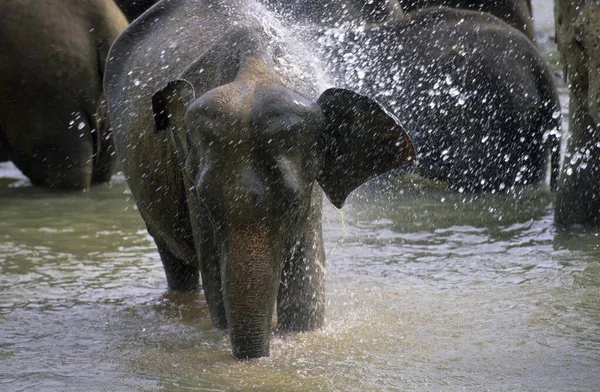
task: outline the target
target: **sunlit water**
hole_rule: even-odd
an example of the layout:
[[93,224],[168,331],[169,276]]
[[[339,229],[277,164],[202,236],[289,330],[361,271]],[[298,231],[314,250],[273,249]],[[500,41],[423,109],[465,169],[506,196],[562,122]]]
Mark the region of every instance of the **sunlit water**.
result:
[[[391,390],[589,391],[600,390],[600,230],[559,231],[553,226],[552,195],[542,189],[527,190],[516,196],[498,195],[476,197],[446,192],[443,187],[408,177],[382,189],[362,189],[353,196],[341,214],[327,204],[324,227],[328,259],[327,287],[329,302],[326,327],[320,331],[288,336],[273,336],[271,358],[245,363],[233,361],[226,333],[212,329],[203,295],[174,296],[168,293],[159,257],[121,177],[85,193],[68,195],[35,189],[10,165],[0,165],[0,187],[0,391],[187,391],[255,390],[270,391],[368,391]],[[538,0],[539,42],[552,62],[551,2]]]

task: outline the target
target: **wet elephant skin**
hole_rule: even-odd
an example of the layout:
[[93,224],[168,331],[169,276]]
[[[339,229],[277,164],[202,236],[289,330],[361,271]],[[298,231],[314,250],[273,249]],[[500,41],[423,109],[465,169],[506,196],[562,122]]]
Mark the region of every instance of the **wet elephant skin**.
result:
[[0,3],[0,159],[11,160],[35,185],[65,189],[84,189],[95,183],[109,181],[116,162],[116,158],[108,125],[106,102],[102,93],[103,74],[106,56],[113,41],[128,23],[112,0],[7,0]]
[[322,189],[333,204],[341,208],[347,195],[366,180],[413,160],[414,153],[410,139],[392,116],[374,100],[348,90],[320,86],[316,63],[287,29],[280,26],[261,3],[250,1],[214,1],[173,0],[161,2],[133,22],[111,48],[105,82],[117,150],[130,187],[143,218],[158,247],[170,290],[192,290],[198,287],[199,274],[215,328],[229,328],[234,357],[241,359],[268,356],[272,311],[277,307],[278,328],[283,331],[308,331],[323,325],[325,260],[321,227]]

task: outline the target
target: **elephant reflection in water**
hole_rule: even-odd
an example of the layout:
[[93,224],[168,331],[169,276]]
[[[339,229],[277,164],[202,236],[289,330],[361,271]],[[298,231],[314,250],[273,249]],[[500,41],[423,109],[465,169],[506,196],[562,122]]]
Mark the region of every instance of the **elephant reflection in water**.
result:
[[557,197],[555,218],[557,223],[563,225],[600,225],[600,137],[598,133],[600,129],[600,2],[592,0],[555,0],[556,38],[559,50],[562,56],[569,87],[569,126],[570,132]]

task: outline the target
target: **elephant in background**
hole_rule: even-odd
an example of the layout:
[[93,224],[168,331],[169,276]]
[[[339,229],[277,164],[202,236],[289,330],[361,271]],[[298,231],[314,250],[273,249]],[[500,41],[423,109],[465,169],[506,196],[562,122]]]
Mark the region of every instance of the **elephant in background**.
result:
[[105,60],[111,44],[127,25],[126,19],[112,0],[3,0],[0,4],[0,158],[12,161],[35,185],[65,189],[84,189],[95,183],[105,182],[110,179],[116,159],[111,135],[108,128],[107,108],[102,89]]
[[330,1],[300,0],[264,0],[263,3],[268,7],[294,23],[308,22],[320,26],[338,26],[345,23],[353,24],[358,23],[370,24],[375,23],[379,23],[391,20],[404,18],[404,14],[401,6],[398,0],[339,0],[334,2]]
[[325,300],[324,285],[325,258],[321,226],[321,207],[323,190],[334,205],[341,208],[347,195],[367,179],[414,160],[411,141],[392,115],[372,99],[344,89],[329,88],[319,60],[314,57],[314,44],[306,44],[291,23],[284,23],[263,4],[252,0],[164,0],[133,22],[114,44],[108,58],[105,83],[116,146],[128,183],[144,221],[159,250],[170,290],[192,290],[198,287],[199,273],[214,327],[229,329],[234,357],[241,359],[269,356],[271,321],[276,305],[278,328],[284,331],[308,331],[323,325]]
[[338,67],[336,73],[345,86],[374,97],[390,108],[395,115],[401,118],[417,149],[417,172],[427,178],[445,181],[451,189],[467,192],[487,192],[506,191],[517,185],[535,184],[544,180],[551,164],[551,187],[555,187],[559,172],[560,106],[553,75],[533,43],[520,32],[490,14],[442,7],[435,7],[412,13],[404,20],[358,29],[351,33],[345,32],[343,41],[339,30],[329,31],[330,43],[323,46],[331,63]]
[[[0,162],[6,162],[11,160],[11,157],[10,152],[7,145],[5,141],[0,140]],[[0,137],[3,137],[1,133]]]
[[568,80],[570,101],[569,105],[570,135],[564,160],[556,203],[555,221],[561,225],[600,225],[600,137],[598,133],[600,129],[600,2],[589,0],[555,0],[556,37],[558,48],[564,62],[565,74]]
[[399,0],[403,11],[407,13],[411,13],[427,7],[441,6],[488,12],[521,31],[533,41],[535,42],[535,32],[533,22],[531,0]]
[[129,21],[132,21],[138,17],[144,12],[160,0],[114,0],[117,5],[118,5]]

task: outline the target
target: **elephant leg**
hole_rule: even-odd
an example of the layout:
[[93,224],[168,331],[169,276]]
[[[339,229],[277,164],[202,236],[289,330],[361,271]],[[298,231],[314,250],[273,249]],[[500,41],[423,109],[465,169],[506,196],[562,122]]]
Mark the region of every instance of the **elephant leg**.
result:
[[3,128],[12,150],[12,159],[15,164],[31,181],[33,185],[66,190],[77,190],[89,188],[92,180],[94,148],[90,125],[80,112],[74,114],[61,109],[54,112],[32,105],[31,110],[25,112],[18,122],[12,121]]
[[165,272],[168,286],[170,290],[179,291],[191,291],[196,290],[199,286],[199,270],[197,261],[190,263],[180,259],[171,253],[168,249],[157,242],[157,246]]
[[14,160],[17,166],[31,181],[34,185],[67,190],[84,189],[88,188],[91,184],[92,172],[92,144],[81,144],[78,150],[55,144],[46,144],[34,150],[31,156],[27,156]]
[[1,130],[0,131],[0,162],[4,162],[12,160],[11,159],[11,152],[10,147],[6,138],[3,134]]
[[91,118],[89,122],[95,126],[92,132],[92,136],[94,144],[94,164],[92,180],[93,184],[108,182],[115,170],[117,157],[108,121],[108,107],[105,98],[101,95],[96,106],[96,112]]
[[281,282],[279,288],[277,307],[278,330],[286,332],[291,331],[297,332],[314,330],[322,327],[324,322],[325,302],[325,266],[325,255],[323,243],[320,207],[320,202],[318,212],[314,211],[307,227],[301,232],[298,240],[288,256],[281,275]]
[[221,274],[219,260],[219,252],[214,240],[214,233],[209,229],[205,229],[200,240],[201,245],[200,268],[202,279],[202,284],[206,300],[208,304],[214,327],[220,329],[226,329],[228,326],[223,298]]
[[558,224],[567,226],[576,224],[587,225],[600,225],[600,172],[595,164],[600,160],[600,150],[597,146],[597,130],[593,120],[586,108],[577,102],[576,98],[571,94],[572,105],[570,105],[571,115],[571,136],[569,140],[556,200],[555,220]]
[[92,178],[92,184],[97,184],[104,183],[108,182],[111,178],[116,166],[116,161],[114,153],[114,148],[112,151],[112,157],[110,152],[105,151],[101,153],[94,167]]
[[197,256],[200,261],[200,273],[202,277],[202,287],[210,313],[214,327],[220,329],[227,329],[227,317],[225,311],[225,304],[223,301],[223,294],[220,263],[219,260],[220,250],[216,244],[214,233],[211,226],[198,225],[198,220],[192,219],[192,230],[194,233],[194,242],[201,245]]

